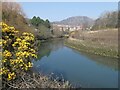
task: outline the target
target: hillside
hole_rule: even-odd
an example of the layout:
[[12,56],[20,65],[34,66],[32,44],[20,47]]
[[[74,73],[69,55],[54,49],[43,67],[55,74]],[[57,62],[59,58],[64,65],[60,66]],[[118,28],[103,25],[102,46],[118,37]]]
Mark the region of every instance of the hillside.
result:
[[75,17],[70,17],[61,21],[51,22],[54,24],[61,24],[68,25],[77,26],[78,25],[89,26],[93,25],[94,21],[94,20],[86,16],[73,16]]

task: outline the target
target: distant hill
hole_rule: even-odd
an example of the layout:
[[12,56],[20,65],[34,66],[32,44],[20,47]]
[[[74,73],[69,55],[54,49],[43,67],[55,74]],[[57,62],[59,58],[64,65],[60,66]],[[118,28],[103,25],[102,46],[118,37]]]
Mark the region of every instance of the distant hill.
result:
[[52,22],[53,24],[57,24],[68,25],[77,26],[78,25],[82,25],[86,27],[86,26],[90,26],[94,24],[94,20],[86,16],[73,16],[75,17],[70,17],[61,21]]

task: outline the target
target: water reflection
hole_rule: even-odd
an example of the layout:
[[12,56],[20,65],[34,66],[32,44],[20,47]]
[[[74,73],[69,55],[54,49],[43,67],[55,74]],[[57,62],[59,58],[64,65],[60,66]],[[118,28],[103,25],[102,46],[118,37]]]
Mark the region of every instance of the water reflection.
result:
[[56,39],[54,40],[50,40],[45,42],[40,45],[38,55],[38,59],[39,61],[42,57],[47,56],[47,58],[50,54],[50,53],[55,51],[59,49],[64,47],[64,40],[62,39]]
[[[118,59],[114,58],[105,57],[101,56],[88,53],[80,52],[76,50],[72,49],[74,51],[72,52],[80,53],[82,55],[95,62],[98,64],[108,67],[109,67],[117,71],[118,71],[118,69],[120,70],[120,68],[119,69],[118,67]],[[59,49],[64,47],[64,40],[62,39],[54,39],[56,40],[52,40],[42,43],[39,49],[38,58],[37,60],[41,60],[42,57],[47,56],[48,57],[52,51],[53,52],[59,50]]]
[[104,88],[106,87],[113,88],[118,87],[118,60],[116,59],[109,58],[91,54],[80,52],[78,52],[78,51],[65,46],[64,45],[64,40],[62,40],[58,39],[58,40],[49,41],[41,44],[39,51],[39,57],[37,61],[35,62],[34,63],[34,68],[35,68],[37,72],[42,72],[45,74],[49,74],[53,72],[54,74],[59,76],[63,75],[64,79],[69,80],[73,85],[80,84],[83,86],[81,87],[96,87],[96,88],[100,87]]
[[90,54],[91,53],[80,52],[73,49],[72,49],[74,52],[79,53],[84,56],[93,61],[100,65],[107,67],[108,67],[115,70],[116,71],[120,70],[120,68],[118,68],[118,59],[116,58],[106,57],[98,55]]

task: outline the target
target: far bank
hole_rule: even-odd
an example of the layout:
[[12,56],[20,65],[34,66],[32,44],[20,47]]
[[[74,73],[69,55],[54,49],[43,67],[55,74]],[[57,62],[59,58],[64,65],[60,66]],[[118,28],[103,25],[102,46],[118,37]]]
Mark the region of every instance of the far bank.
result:
[[74,34],[69,38],[65,41],[65,45],[72,48],[76,49],[80,51],[86,52],[99,55],[104,56],[112,57],[114,58],[118,58],[118,30],[116,29],[107,29],[109,30],[104,30],[92,31],[88,31],[74,32]]

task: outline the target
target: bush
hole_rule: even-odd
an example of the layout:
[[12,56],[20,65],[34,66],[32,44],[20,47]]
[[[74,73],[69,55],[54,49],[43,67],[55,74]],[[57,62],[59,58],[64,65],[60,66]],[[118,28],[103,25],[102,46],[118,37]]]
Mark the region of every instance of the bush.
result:
[[11,27],[6,24],[2,22],[1,21],[0,25],[2,28],[2,42],[1,40],[0,44],[2,44],[2,61],[1,59],[2,67],[0,69],[0,75],[2,75],[2,79],[5,79],[2,81],[6,81],[13,80],[20,77],[22,73],[29,70],[32,66],[31,60],[32,58],[36,58],[37,57],[36,55],[36,51],[34,49],[34,35],[30,33],[24,32],[20,35],[19,36],[19,31],[17,30],[13,27]]

